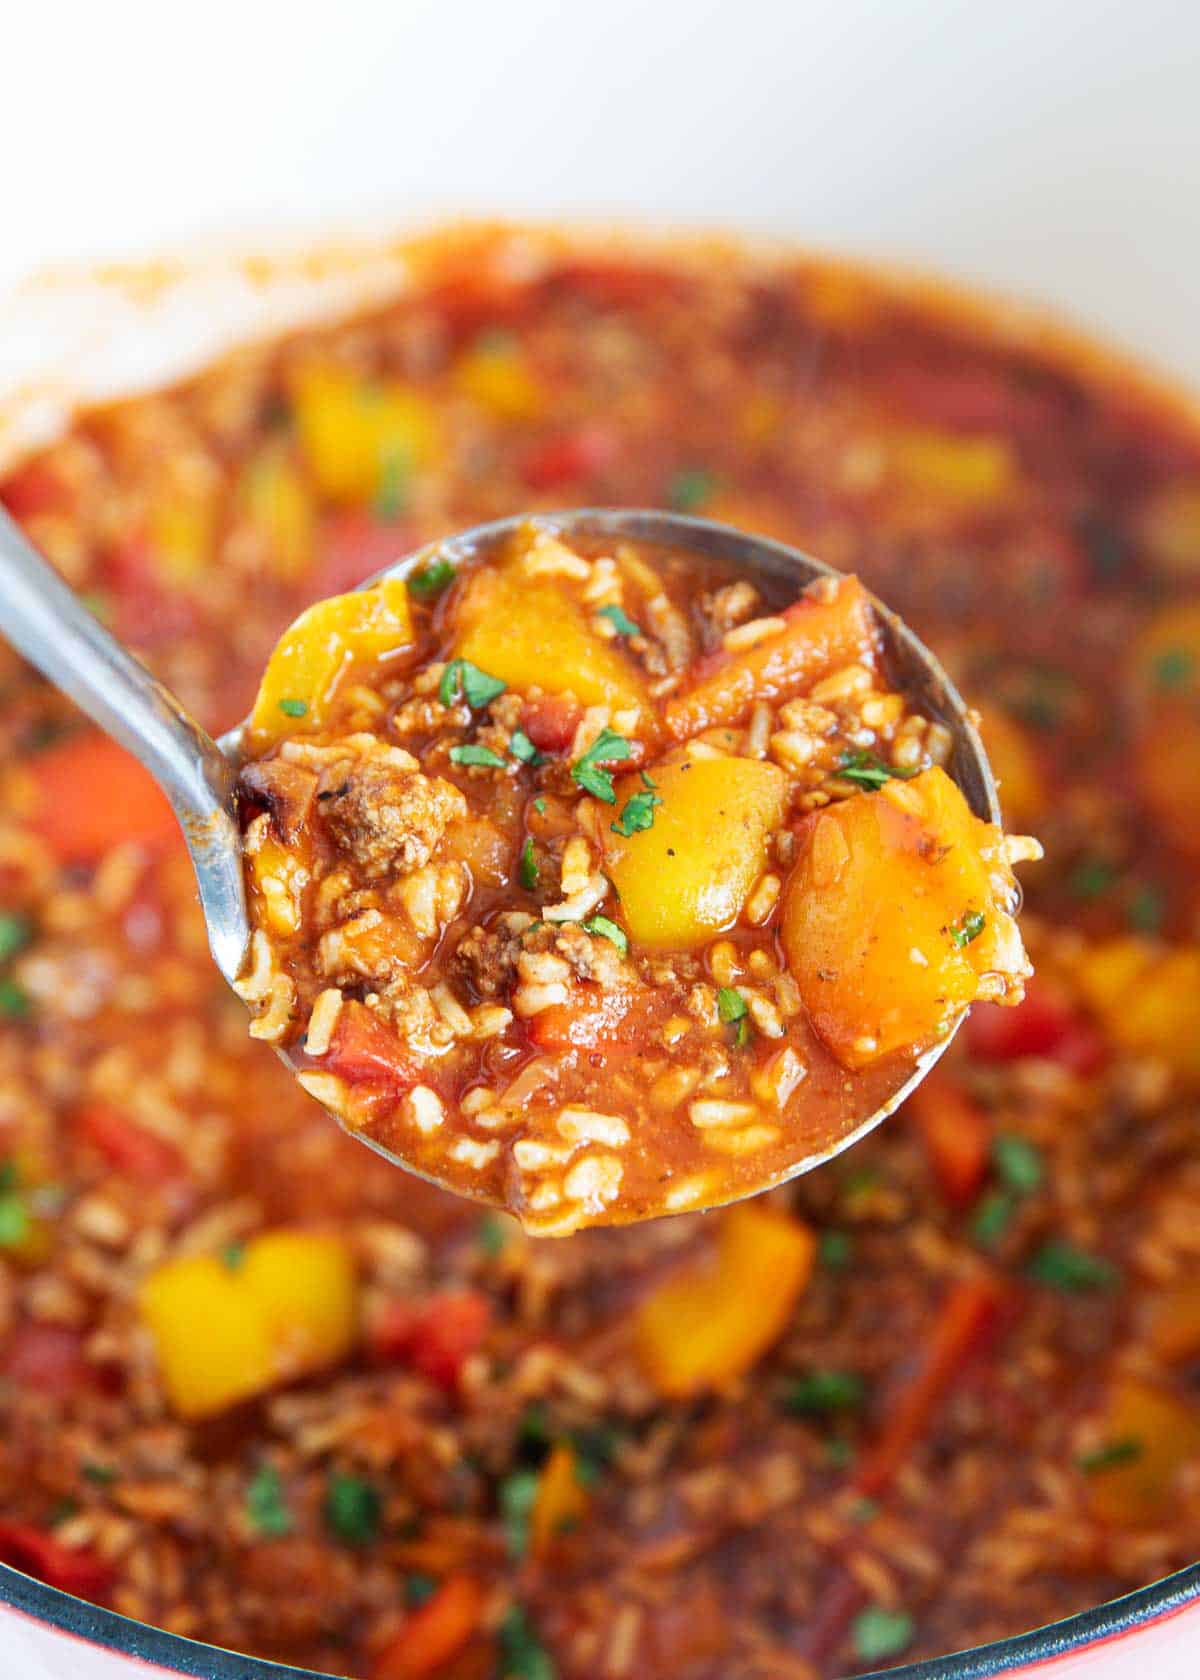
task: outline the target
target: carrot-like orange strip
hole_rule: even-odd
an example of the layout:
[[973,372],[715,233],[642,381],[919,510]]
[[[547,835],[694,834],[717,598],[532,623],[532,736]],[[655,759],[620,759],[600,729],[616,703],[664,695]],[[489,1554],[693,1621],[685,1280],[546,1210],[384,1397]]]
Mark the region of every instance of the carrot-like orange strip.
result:
[[483,1587],[472,1575],[456,1574],[446,1579],[430,1599],[410,1615],[395,1638],[381,1653],[372,1670],[372,1680],[423,1680],[436,1674],[465,1647],[479,1628],[484,1602]]
[[830,672],[852,663],[874,664],[879,650],[879,633],[868,596],[856,576],[840,578],[835,590],[806,595],[780,615],[788,621],[786,630],[741,653],[719,653],[697,665],[692,687],[668,702],[664,713],[667,734],[681,742],[706,729],[741,722],[758,701],[784,699],[800,694]]

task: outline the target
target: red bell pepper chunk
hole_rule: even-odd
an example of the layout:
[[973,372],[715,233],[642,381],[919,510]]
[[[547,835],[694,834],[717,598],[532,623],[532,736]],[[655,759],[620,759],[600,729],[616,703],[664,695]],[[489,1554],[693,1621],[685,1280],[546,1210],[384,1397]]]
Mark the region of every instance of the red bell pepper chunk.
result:
[[155,849],[182,841],[181,831],[168,801],[147,770],[113,740],[93,729],[77,732],[30,758],[28,768],[35,785],[37,802],[31,822],[62,864],[93,864],[112,848],[127,841]]
[[350,1000],[345,1003],[339,1015],[330,1048],[322,1064],[350,1084],[377,1084],[398,1092],[409,1089],[419,1080],[421,1069],[402,1039],[363,1004]]
[[1084,1077],[1097,1071],[1109,1057],[1106,1041],[1097,1027],[1071,1002],[1046,981],[1037,977],[1027,983],[1024,1001],[1014,1008],[987,1003],[974,1006],[965,1027],[968,1049],[978,1060],[1004,1062],[1025,1057],[1045,1057]]
[[371,1672],[371,1680],[429,1680],[445,1671],[448,1664],[467,1646],[480,1627],[485,1600],[484,1590],[474,1576],[456,1573],[448,1577],[428,1601],[410,1614],[397,1634],[377,1657]]
[[544,440],[525,456],[521,470],[525,482],[533,489],[546,490],[585,479],[612,466],[617,458],[620,448],[619,438],[609,427],[593,423],[580,426],[569,432]]
[[0,1519],[0,1560],[65,1592],[90,1599],[105,1598],[113,1583],[115,1573],[111,1566],[85,1548],[70,1548],[31,1524]]
[[986,1177],[991,1139],[991,1127],[983,1110],[948,1076],[935,1071],[911,1094],[906,1105],[942,1194],[955,1206],[967,1206],[976,1196]]
[[81,1132],[116,1169],[145,1184],[160,1184],[183,1176],[183,1162],[176,1147],[140,1127],[121,1111],[103,1102],[90,1102],[77,1111],[76,1122]]
[[591,982],[579,982],[565,1003],[552,1005],[531,1018],[527,1027],[531,1041],[541,1049],[562,1051],[571,1049],[630,1048],[639,1040],[647,1025],[646,1010],[636,1008],[641,1000],[635,992],[602,991]]
[[490,1324],[491,1306],[488,1297],[477,1291],[465,1289],[440,1292],[421,1304],[399,1299],[388,1303],[367,1331],[368,1348],[375,1359],[383,1363],[407,1363],[450,1393],[457,1388],[465,1361],[482,1346]]
[[331,515],[322,528],[320,554],[305,584],[305,594],[314,601],[350,591],[375,573],[412,553],[419,541],[416,529],[409,521],[378,519],[362,509],[351,509]]
[[24,1387],[52,1399],[65,1398],[92,1384],[92,1371],[85,1358],[82,1335],[77,1331],[65,1326],[34,1322],[17,1325],[10,1336],[0,1367],[14,1385]]
[[106,554],[102,568],[102,582],[108,594],[113,629],[119,638],[139,648],[148,649],[175,641],[194,632],[200,619],[200,610],[194,599],[181,589],[168,587],[154,563],[149,547],[143,539],[135,536],[123,541]]
[[0,483],[0,502],[15,519],[21,520],[44,513],[60,511],[67,505],[68,495],[60,476],[44,461],[32,461],[14,471]]

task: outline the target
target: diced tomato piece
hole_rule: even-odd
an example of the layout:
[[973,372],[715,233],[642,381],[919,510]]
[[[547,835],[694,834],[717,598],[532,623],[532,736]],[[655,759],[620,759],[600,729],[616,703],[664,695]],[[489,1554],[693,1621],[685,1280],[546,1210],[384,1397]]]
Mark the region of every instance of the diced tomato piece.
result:
[[539,751],[552,754],[565,752],[570,746],[583,715],[583,709],[573,698],[560,695],[547,695],[537,699],[525,701],[521,715],[521,726]]
[[136,647],[147,649],[174,641],[195,631],[201,614],[196,603],[183,589],[166,587],[154,564],[147,544],[139,538],[131,536],[106,553],[101,568],[101,579],[109,598],[112,627],[118,637]]
[[65,1592],[91,1599],[103,1598],[111,1588],[114,1578],[113,1568],[89,1550],[82,1548],[69,1548],[31,1524],[0,1519],[0,1560]]
[[942,1303],[924,1347],[918,1353],[913,1373],[890,1406],[881,1436],[862,1461],[854,1479],[855,1486],[866,1496],[876,1496],[891,1484],[912,1449],[928,1429],[936,1411],[962,1375],[971,1358],[983,1348],[996,1329],[1010,1294],[1001,1281],[983,1274],[957,1280]]
[[534,295],[534,288],[528,281],[494,273],[479,272],[457,276],[431,288],[422,296],[421,307],[436,316],[457,345],[487,329],[513,326],[521,319]]
[[464,1362],[481,1347],[492,1319],[489,1298],[475,1290],[442,1291],[421,1304],[398,1299],[390,1302],[367,1331],[367,1342],[373,1357],[383,1363],[405,1362],[451,1393],[457,1388]]
[[545,288],[554,294],[565,293],[581,296],[599,307],[618,308],[635,307],[662,299],[679,296],[688,289],[688,280],[678,272],[646,264],[637,264],[617,259],[596,258],[564,262],[556,266],[544,282]]
[[322,1064],[349,1083],[380,1084],[398,1091],[410,1088],[420,1077],[420,1067],[400,1037],[363,1004],[350,1000],[345,1003],[339,1015],[330,1048]]
[[968,1049],[978,1060],[1003,1062],[1026,1057],[1045,1057],[1084,1077],[1097,1072],[1108,1059],[1108,1046],[1097,1026],[1050,983],[1038,976],[1028,982],[1023,1003],[1013,1008],[987,1003],[974,1006],[965,1027]]
[[418,533],[412,523],[404,520],[382,520],[363,509],[348,509],[330,516],[322,528],[319,558],[306,582],[305,593],[314,601],[348,592],[380,570],[406,557],[419,545]]
[[90,1385],[93,1376],[84,1355],[82,1335],[76,1330],[65,1326],[28,1322],[17,1326],[9,1338],[0,1368],[13,1383],[53,1399],[65,1398]]
[[591,982],[580,982],[566,1003],[552,1005],[531,1018],[528,1027],[529,1037],[539,1048],[551,1050],[590,1049],[605,1047],[629,1048],[636,1043],[646,1024],[645,1011],[634,1009],[639,1000],[634,992],[602,991]]
[[587,478],[612,466],[620,453],[620,440],[612,428],[592,422],[543,441],[526,456],[521,469],[524,480],[533,489],[546,490]]
[[913,1120],[941,1192],[954,1206],[965,1206],[973,1200],[986,1177],[991,1139],[991,1127],[983,1110],[950,1077],[935,1071],[910,1095],[905,1108]]
[[482,1586],[473,1576],[457,1574],[447,1578],[427,1602],[411,1613],[395,1637],[378,1656],[371,1672],[371,1680],[433,1680],[468,1644],[480,1626],[485,1599]]
[[963,367],[951,364],[936,366],[909,364],[894,368],[886,375],[885,395],[910,418],[953,431],[1007,433],[1027,427],[1042,427],[1053,421],[1057,405],[1006,370]]
[[133,842],[154,849],[181,842],[181,829],[165,796],[147,770],[111,738],[89,728],[73,734],[32,757],[27,763],[38,793],[32,824],[62,864],[94,863],[116,845]]
[[146,1184],[159,1184],[184,1176],[183,1162],[176,1148],[139,1126],[120,1110],[102,1102],[90,1102],[77,1112],[76,1120],[81,1133],[120,1171]]
[[61,510],[69,498],[61,479],[48,463],[34,460],[19,468],[0,482],[0,502],[15,519],[19,520],[45,513]]

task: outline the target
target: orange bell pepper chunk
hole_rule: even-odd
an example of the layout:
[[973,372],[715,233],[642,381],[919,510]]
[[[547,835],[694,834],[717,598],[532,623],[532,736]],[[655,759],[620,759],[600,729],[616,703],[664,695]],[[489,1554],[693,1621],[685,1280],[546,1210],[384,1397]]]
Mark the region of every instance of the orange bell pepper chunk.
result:
[[907,1098],[906,1111],[912,1119],[941,1192],[954,1206],[964,1206],[972,1201],[986,1176],[992,1131],[985,1113],[951,1078],[935,1072]]
[[1155,1353],[1164,1360],[1171,1363],[1191,1357],[1200,1351],[1200,1282],[1185,1282],[1156,1294],[1147,1304],[1145,1323],[1147,1338]]
[[697,665],[691,687],[668,702],[664,714],[667,734],[680,743],[705,730],[741,722],[758,701],[780,700],[801,694],[828,673],[851,663],[875,664],[880,640],[868,596],[856,576],[840,578],[833,589],[807,594],[782,614],[788,628],[741,654],[719,653]]
[[401,1630],[378,1657],[371,1671],[371,1680],[423,1680],[436,1675],[467,1645],[479,1628],[484,1606],[484,1592],[480,1583],[471,1575],[457,1574],[447,1578],[429,1600],[409,1616]]
[[812,1273],[817,1242],[809,1228],[791,1217],[752,1205],[737,1205],[722,1217],[713,1254],[666,1280],[643,1300],[634,1319],[637,1356],[651,1382],[664,1396],[683,1397],[725,1386],[749,1370],[782,1334]]
[[537,1489],[530,1517],[531,1550],[535,1557],[542,1557],[560,1536],[578,1524],[586,1513],[589,1504],[587,1492],[579,1481],[576,1455],[572,1447],[560,1442],[551,1451],[540,1471]]
[[181,831],[169,802],[147,770],[111,738],[90,728],[74,734],[34,756],[28,763],[37,790],[32,823],[61,864],[93,864],[120,843],[137,843],[154,849],[181,839]]
[[1200,1406],[1136,1378],[1121,1378],[1113,1385],[1104,1419],[1104,1443],[1098,1451],[1111,1450],[1112,1462],[1087,1470],[1088,1500],[1093,1513],[1104,1522],[1123,1527],[1150,1525],[1163,1516],[1170,1502],[1177,1474],[1186,1461],[1200,1457]]

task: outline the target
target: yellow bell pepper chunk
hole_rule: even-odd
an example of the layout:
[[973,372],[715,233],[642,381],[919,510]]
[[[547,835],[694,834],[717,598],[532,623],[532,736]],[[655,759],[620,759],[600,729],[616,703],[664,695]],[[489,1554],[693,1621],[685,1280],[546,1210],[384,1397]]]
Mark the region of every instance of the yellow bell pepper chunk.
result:
[[1000,500],[1015,483],[1017,468],[1009,445],[1000,438],[969,438],[933,430],[913,430],[889,438],[887,448],[891,467],[907,488],[923,494],[951,497],[965,504],[986,506]]
[[283,938],[298,933],[301,924],[303,905],[303,891],[310,878],[309,873],[294,852],[268,835],[247,858],[253,885],[261,896],[266,923],[272,932]]
[[1200,1457],[1200,1407],[1138,1379],[1120,1378],[1113,1386],[1105,1415],[1103,1438],[1098,1454],[1109,1448],[1114,1461],[1107,1465],[1099,1463],[1087,1473],[1089,1503],[1095,1516],[1118,1527],[1151,1525],[1164,1516],[1170,1506],[1177,1474],[1186,1461]]
[[458,362],[453,379],[460,392],[487,412],[501,420],[525,420],[535,418],[542,408],[542,393],[518,347],[502,343],[493,344],[482,343],[466,353]]
[[1046,791],[1043,775],[1032,747],[1022,727],[1009,714],[998,708],[982,708],[981,733],[998,787],[1001,806],[1007,823],[1017,827],[1036,822],[1046,806]]
[[250,733],[253,746],[259,750],[289,734],[323,727],[342,676],[354,663],[373,663],[387,659],[412,645],[413,634],[406,587],[402,580],[387,580],[373,588],[332,597],[311,606],[295,620],[281,638],[268,662],[251,716]]
[[536,1493],[530,1517],[530,1538],[532,1555],[536,1558],[542,1558],[557,1539],[577,1525],[587,1512],[589,1502],[587,1492],[579,1479],[576,1455],[572,1447],[563,1442],[553,1447],[540,1471]]
[[528,552],[520,552],[498,569],[476,573],[469,581],[459,608],[456,653],[522,693],[536,686],[548,693],[571,693],[584,704],[636,709],[647,728],[652,727],[653,707],[640,673],[623,651],[594,631],[583,605],[563,580],[527,570]]
[[1133,936],[1098,943],[1084,950],[1073,973],[1083,997],[1100,1019],[1113,1041],[1128,1053],[1160,1058],[1177,1076],[1190,1084],[1200,1082],[1200,946],[1169,947],[1146,939]]
[[759,1206],[747,1204],[733,1208],[720,1220],[714,1252],[705,1260],[666,1280],[642,1301],[635,1318],[635,1345],[640,1364],[657,1390],[666,1397],[686,1397],[728,1385],[749,1370],[782,1335],[813,1269],[816,1247],[814,1235],[803,1223]]
[[167,1397],[175,1413],[187,1419],[211,1416],[272,1387],[342,1358],[352,1347],[357,1327],[357,1287],[351,1255],[339,1238],[305,1231],[277,1231],[252,1240],[236,1267],[209,1255],[186,1256],[161,1264],[142,1284],[138,1311],[152,1336]]
[[379,495],[390,474],[424,466],[438,451],[440,431],[436,410],[425,394],[396,383],[374,383],[353,370],[333,364],[312,362],[299,369],[294,378],[292,392],[296,424],[303,453],[321,494],[340,503],[365,503]]
[[[607,871],[619,896],[622,922],[632,939],[646,947],[668,949],[695,948],[735,923],[753,887],[766,868],[770,835],[782,822],[786,798],[786,778],[777,767],[763,761],[730,757],[702,758],[686,754],[657,766],[649,774],[661,804],[654,809],[653,826],[624,838],[605,824],[604,845]],[[646,789],[639,774],[620,778],[613,814],[617,819],[629,796]]]
[[307,483],[295,464],[279,451],[270,450],[249,463],[243,474],[239,488],[240,497],[251,525],[260,534],[273,570],[286,581],[300,580],[310,568],[314,550],[315,512]]
[[1171,484],[1159,492],[1148,505],[1141,522],[1142,539],[1152,559],[1166,572],[1184,577],[1200,576],[1200,480],[1192,479]]
[[147,518],[148,540],[155,568],[163,582],[178,586],[196,582],[203,574],[211,560],[215,526],[215,512],[212,497],[205,493],[186,494],[179,492],[167,496],[151,509]]
[[1021,981],[1031,972],[1011,911],[1016,889],[1003,854],[999,831],[973,817],[959,788],[936,767],[909,781],[887,783],[880,791],[855,795],[814,814],[784,894],[779,937],[816,1031],[844,1067],[860,1068],[897,1050],[930,1046],[978,995],[986,977],[990,994],[998,979],[1015,1002],[1021,1000]]

